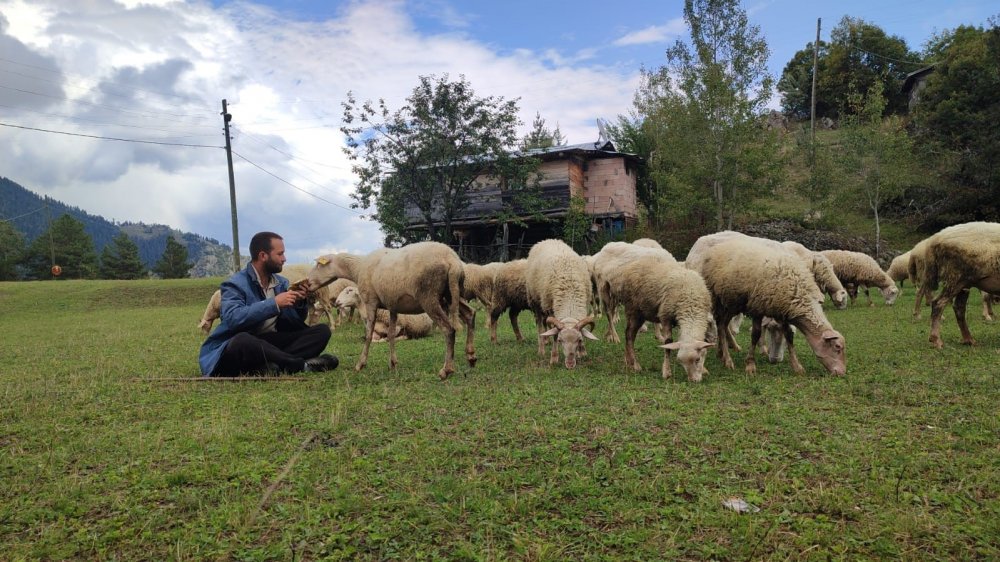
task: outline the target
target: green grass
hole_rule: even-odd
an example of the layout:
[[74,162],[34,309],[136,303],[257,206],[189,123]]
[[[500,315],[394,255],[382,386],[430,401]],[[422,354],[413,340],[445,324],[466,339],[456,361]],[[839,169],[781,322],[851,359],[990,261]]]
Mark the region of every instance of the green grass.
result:
[[[927,342],[928,321],[911,322],[912,288],[894,306],[827,311],[848,342],[848,376],[827,377],[800,337],[797,347],[808,374],[761,362],[756,377],[724,369],[712,354],[703,384],[688,383],[675,362],[673,381],[658,378],[660,356],[647,333],[639,338],[643,373],[624,372],[621,347],[592,341],[589,356],[575,371],[551,368],[536,356],[534,342],[516,344],[504,319],[500,346],[490,345],[484,328],[477,335],[480,364],[440,383],[435,375],[443,359],[441,336],[399,343],[400,369],[388,372],[385,344],[376,346],[364,373],[350,370],[361,348],[358,325],[336,331],[328,349],[343,358],[343,368],[299,382],[140,382],[135,378],[196,377],[200,334],[195,325],[218,280],[0,283],[0,359],[0,559],[239,560],[341,559],[718,560],[1000,559],[1000,419],[997,415],[1000,325],[986,325],[978,315],[978,295],[970,299],[970,322],[979,346],[962,348],[951,312],[944,323],[945,349],[933,351]],[[721,506],[728,496],[740,496],[762,510],[740,515]],[[526,335],[534,335],[530,314],[521,314]]]

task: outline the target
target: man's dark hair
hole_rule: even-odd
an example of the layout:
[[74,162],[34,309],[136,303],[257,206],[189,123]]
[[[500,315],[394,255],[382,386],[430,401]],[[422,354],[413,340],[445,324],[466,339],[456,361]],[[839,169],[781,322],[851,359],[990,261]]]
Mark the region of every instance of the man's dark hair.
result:
[[257,233],[253,236],[250,242],[249,248],[251,256],[251,261],[255,261],[261,251],[266,252],[270,252],[272,245],[272,240],[275,239],[284,240],[281,236],[273,232],[266,231]]

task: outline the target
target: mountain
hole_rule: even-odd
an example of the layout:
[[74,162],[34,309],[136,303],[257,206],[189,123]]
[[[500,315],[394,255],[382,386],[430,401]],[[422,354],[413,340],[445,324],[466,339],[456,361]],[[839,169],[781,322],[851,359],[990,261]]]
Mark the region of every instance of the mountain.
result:
[[0,220],[9,220],[29,243],[48,230],[50,220],[69,214],[84,224],[85,231],[93,238],[97,255],[122,231],[138,246],[140,258],[147,267],[152,269],[165,251],[167,236],[173,236],[187,247],[189,259],[194,265],[188,274],[192,277],[228,276],[232,270],[232,248],[216,240],[192,233],[183,232],[165,225],[148,225],[138,222],[127,222],[117,223],[49,198],[40,196],[9,179],[0,176]]

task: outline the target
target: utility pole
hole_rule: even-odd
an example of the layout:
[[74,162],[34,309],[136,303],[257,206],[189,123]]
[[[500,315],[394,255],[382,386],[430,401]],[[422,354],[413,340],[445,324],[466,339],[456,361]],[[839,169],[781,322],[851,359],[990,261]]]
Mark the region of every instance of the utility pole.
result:
[[232,116],[227,110],[227,99],[222,99],[222,112],[224,124],[225,144],[228,166],[229,185],[231,208],[232,236],[233,236],[233,253],[234,273],[240,271],[241,267],[240,260],[240,250],[238,236],[238,226],[235,185],[233,164],[229,126]]
[[816,39],[814,45],[814,54],[812,76],[811,109],[811,126],[812,148],[815,153],[815,124],[816,102],[816,92],[818,61],[818,52],[820,37],[821,18],[817,18]]

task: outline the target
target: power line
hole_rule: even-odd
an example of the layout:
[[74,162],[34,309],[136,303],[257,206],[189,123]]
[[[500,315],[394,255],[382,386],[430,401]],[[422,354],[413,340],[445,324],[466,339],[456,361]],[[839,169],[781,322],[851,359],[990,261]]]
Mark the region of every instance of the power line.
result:
[[[158,112],[138,110],[131,110],[104,105],[86,101],[68,98],[65,96],[57,96],[9,86],[0,85],[0,88],[11,90],[27,94],[34,95],[74,103],[80,104],[118,112],[134,114],[144,118],[148,118],[152,116],[156,116]],[[184,121],[159,117],[162,119],[179,123],[184,123]]]
[[359,217],[364,215],[355,210],[333,202],[312,193],[293,184],[269,171],[233,150],[232,153],[248,163],[281,182],[293,188],[319,200],[339,208],[349,211],[358,215]]
[[[184,132],[176,130],[147,127],[117,123],[110,123],[82,117],[76,117],[69,115],[53,113],[49,113],[30,109],[18,108],[10,105],[0,104],[0,107],[11,109],[18,111],[25,111],[51,117],[55,117],[109,126],[131,128],[169,133]],[[180,138],[203,136],[210,136],[207,134],[199,135],[188,135]],[[213,133],[211,137],[217,135],[217,133]]]
[[210,145],[190,144],[163,142],[159,141],[121,138],[77,133],[30,127],[0,122],[0,126],[58,134],[81,137],[126,142],[161,145],[190,147],[201,148],[213,148],[220,149],[225,147]]
[[893,62],[923,67],[933,63],[923,62],[906,61],[889,57],[869,51],[852,44],[848,44],[849,47],[853,49],[864,53],[873,56]]
[[31,215],[46,209],[46,207],[44,206],[35,210],[13,217],[6,219],[0,219],[0,222],[8,222]]
[[[339,170],[348,170],[351,168],[340,165],[329,164],[308,159],[301,156],[296,156],[295,153],[287,152],[272,145],[260,137],[243,130],[242,128],[233,126],[233,128],[238,130],[243,135],[251,139],[261,143],[282,154],[294,160],[331,168]],[[317,172],[306,167],[315,173],[319,173]]]

